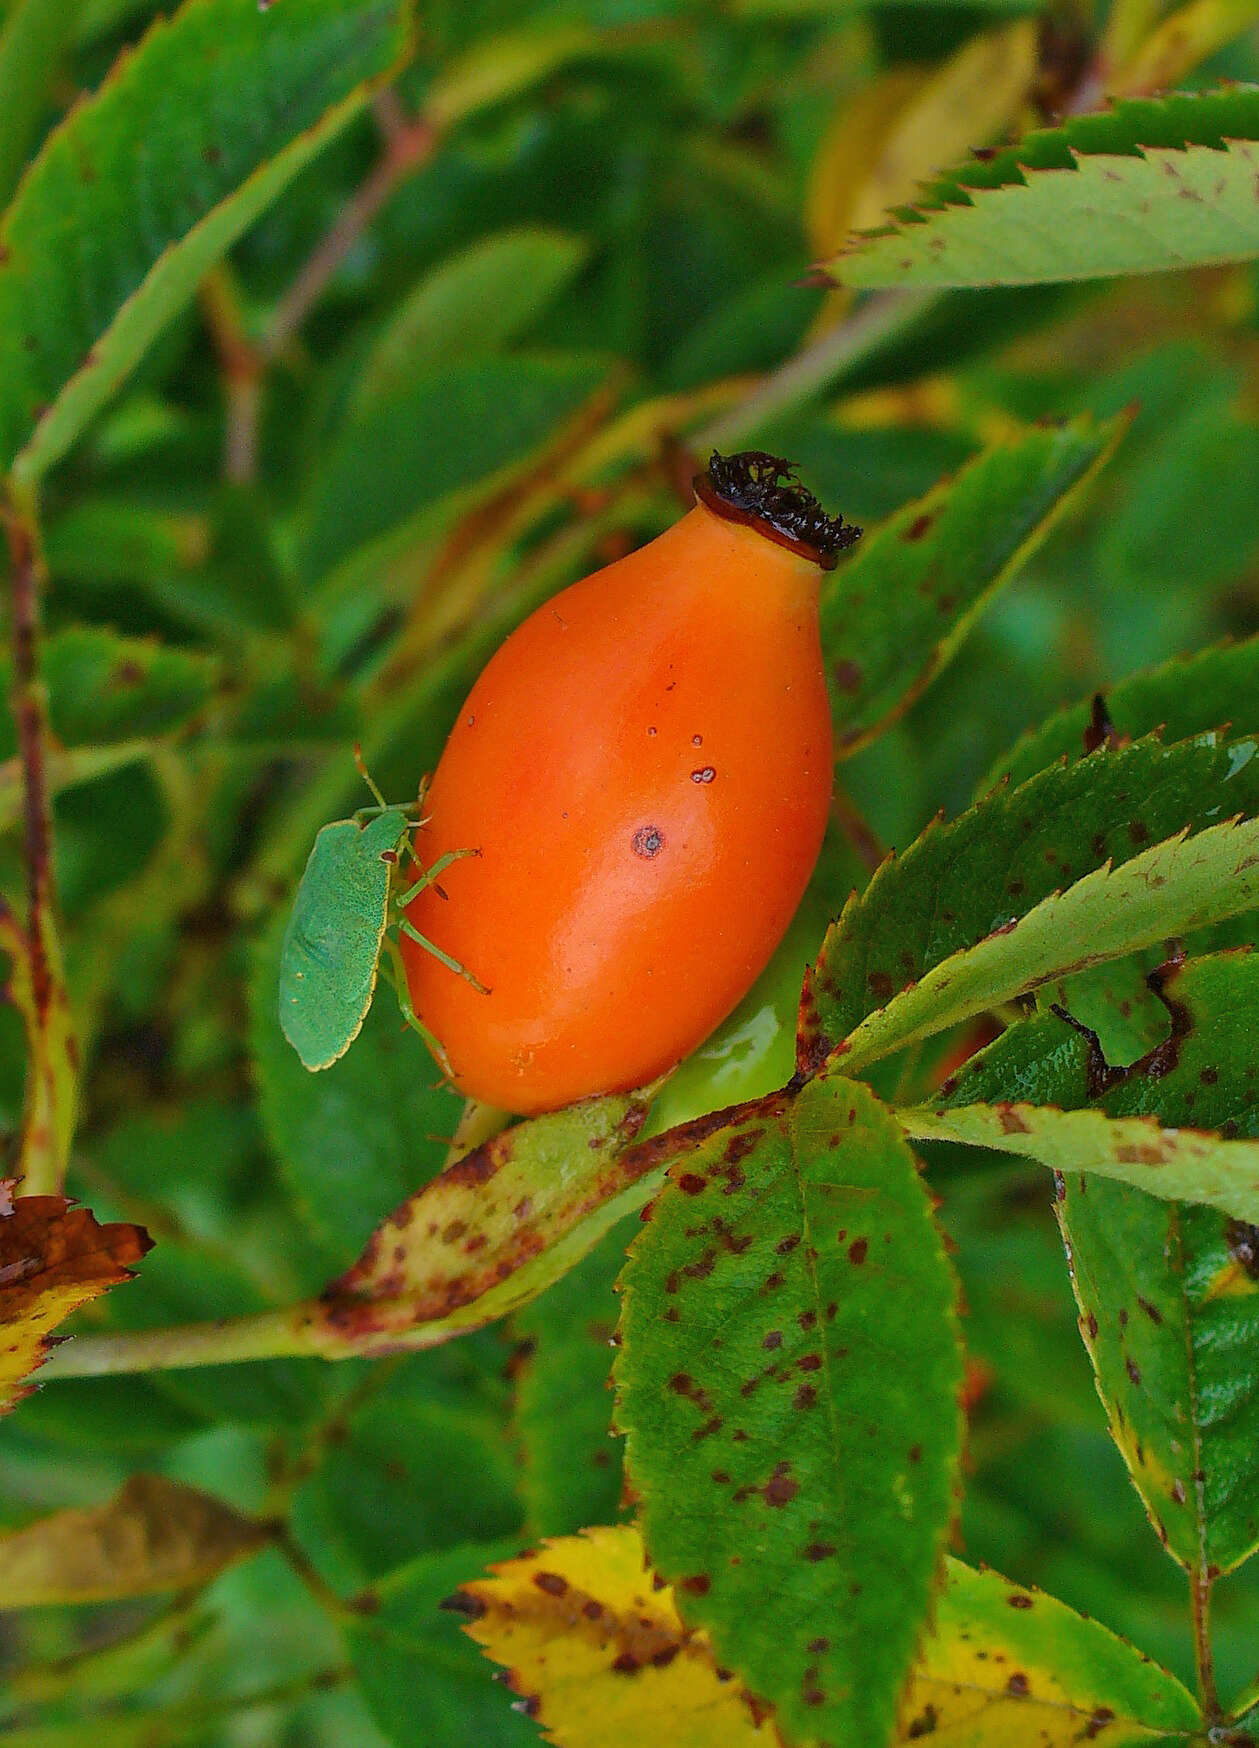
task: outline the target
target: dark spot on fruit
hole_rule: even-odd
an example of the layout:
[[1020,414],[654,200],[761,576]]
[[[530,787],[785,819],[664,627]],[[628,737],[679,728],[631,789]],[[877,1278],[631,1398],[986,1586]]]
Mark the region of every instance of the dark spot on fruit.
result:
[[1099,1325],[1096,1316],[1090,1312],[1085,1319],[1085,1323],[1089,1338],[1096,1341],[1099,1331]]
[[800,1234],[792,1234],[778,1242],[775,1247],[776,1253],[780,1255],[788,1254],[797,1247],[801,1241]]
[[438,1605],[440,1609],[462,1615],[470,1620],[478,1620],[486,1613],[487,1605],[480,1599],[464,1591],[458,1591],[440,1601]]
[[781,1348],[783,1340],[782,1332],[778,1330],[770,1330],[764,1337],[762,1343],[763,1348],[770,1351]]
[[640,1660],[627,1651],[619,1654],[611,1666],[613,1672],[620,1674],[629,1675],[637,1673],[641,1666]]
[[1142,1377],[1138,1364],[1129,1356],[1125,1362],[1125,1368],[1130,1380],[1135,1387],[1141,1387]]
[[679,1188],[684,1193],[691,1196],[700,1194],[707,1186],[707,1179],[695,1173],[684,1173],[676,1180]]
[[542,1571],[534,1574],[533,1582],[537,1588],[554,1597],[560,1597],[566,1594],[568,1589],[568,1583],[560,1574]]
[[806,1372],[813,1372],[821,1369],[822,1362],[820,1354],[815,1353],[805,1354],[797,1363],[800,1370]]
[[1142,1310],[1150,1320],[1157,1326],[1162,1324],[1163,1318],[1157,1307],[1143,1297],[1138,1294],[1137,1301]]
[[1101,1732],[1117,1716],[1110,1707],[1100,1706],[1092,1713],[1084,1732],[1084,1740],[1094,1740]]
[[849,693],[857,692],[862,682],[862,670],[854,661],[842,659],[835,663],[832,670],[835,681],[840,690]]
[[867,981],[872,992],[880,1001],[885,1002],[889,1000],[895,992],[895,984],[893,979],[889,974],[879,971],[873,971],[868,974]]
[[907,1740],[915,1740],[934,1733],[938,1726],[938,1712],[933,1705],[927,1704],[921,1714],[910,1722],[906,1731]]
[[868,1241],[864,1238],[855,1239],[849,1246],[847,1254],[849,1262],[858,1267],[865,1262],[868,1251]]
[[835,1545],[816,1541],[807,1545],[803,1551],[803,1558],[812,1563],[818,1563],[833,1556],[836,1551]]
[[1025,1673],[1015,1672],[1009,1678],[1006,1685],[1007,1691],[1012,1697],[1021,1698],[1027,1697],[1030,1693],[1030,1683]]
[[1008,1605],[1013,1608],[1023,1610],[1030,1609],[1034,1606],[1032,1597],[1021,1593],[1012,1593],[1007,1598]]
[[644,859],[652,859],[664,848],[664,835],[657,826],[642,826],[635,831],[632,841],[632,848],[635,854]]
[[924,512],[915,518],[906,531],[904,537],[906,541],[915,542],[921,539],[931,527],[935,518],[933,513]]
[[793,1407],[798,1410],[808,1409],[817,1405],[818,1393],[814,1385],[806,1383],[799,1386],[793,1398]]

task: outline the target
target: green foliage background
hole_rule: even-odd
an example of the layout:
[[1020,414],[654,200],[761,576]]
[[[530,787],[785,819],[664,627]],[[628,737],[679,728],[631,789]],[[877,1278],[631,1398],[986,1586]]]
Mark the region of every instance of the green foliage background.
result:
[[[893,67],[933,69],[1025,8],[768,0],[432,0],[389,100],[363,106],[200,259],[168,265],[201,289],[144,346],[116,333],[95,362],[82,358],[136,251],[153,257],[222,196],[214,180],[262,174],[286,140],[389,63],[395,7],[376,6],[379,46],[332,32],[284,111],[205,60],[178,62],[227,167],[143,79],[85,136],[101,160],[71,256],[58,229],[24,230],[0,302],[4,460],[43,478],[47,643],[59,879],[69,986],[86,1056],[69,1188],[102,1218],[140,1221],[157,1241],[138,1278],[81,1315],[79,1329],[151,1328],[290,1305],[351,1265],[378,1222],[441,1166],[460,1108],[382,999],[345,1059],[312,1080],[275,1025],[280,933],[316,829],[366,801],[350,758],[356,738],[389,800],[409,801],[479,663],[533,602],[674,518],[675,445],[721,430],[792,457],[824,503],[868,528],[864,596],[831,602],[836,645],[871,670],[851,710],[845,791],[879,845],[904,849],[939,811],[961,812],[1023,731],[1128,673],[1259,629],[1259,275],[1251,263],[1030,289],[953,290],[844,353],[773,407],[754,398],[798,354],[812,357],[838,294],[811,282],[807,202],[836,116]],[[615,1520],[625,1507],[606,1385],[628,1221],[524,1311],[443,1347],[383,1359],[298,1357],[48,1384],[0,1423],[0,1528],[103,1501],[140,1470],[190,1484],[285,1527],[262,1552],[204,1585],[159,1598],[0,1613],[0,1743],[438,1748],[538,1740],[437,1602],[525,1541]],[[956,1549],[1101,1620],[1193,1682],[1185,1577],[1157,1544],[1099,1405],[1043,1167],[941,1142],[923,1148],[962,1286],[972,1398]],[[903,713],[877,528],[992,446],[1028,470],[1026,523],[996,524],[982,493],[933,583],[951,657]],[[9,1],[0,57],[0,173],[11,186],[50,128],[158,13],[149,0]],[[699,1054],[665,1095],[656,1128],[782,1084],[794,1064],[786,1034]],[[1233,721],[1255,668],[1184,670],[1118,725],[1136,736],[1185,716],[1184,734]],[[1245,1566],[1215,1590],[1216,1675],[1229,1697],[1259,1676],[1259,1579]],[[1133,1061],[1163,1035],[1141,973],[1075,992],[1113,1061]],[[36,311],[40,367],[81,370],[82,433],[63,402],[31,446],[17,334]],[[366,185],[383,195],[298,321],[284,317],[297,277]],[[1097,425],[1026,429],[1079,416],[1130,421],[1115,453],[1004,589],[994,592],[1031,534],[1105,447]],[[23,881],[12,724],[0,721],[0,886],[20,908]],[[777,975],[788,993],[862,866],[842,845],[830,893],[804,920]],[[16,1013],[0,1008],[0,1120],[18,1145],[25,1047]],[[1240,28],[1182,82],[1259,79],[1259,45]],[[1066,7],[1045,14],[1042,37],[1095,48],[1108,23]],[[1080,744],[1083,710],[1027,773]],[[1062,1069],[1029,1098],[1081,1103]],[[207,16],[253,13],[246,0],[195,1]],[[16,195],[33,212],[47,152]],[[1104,1237],[1076,1207],[1082,1251]],[[1036,121],[1030,93],[1010,125]]]

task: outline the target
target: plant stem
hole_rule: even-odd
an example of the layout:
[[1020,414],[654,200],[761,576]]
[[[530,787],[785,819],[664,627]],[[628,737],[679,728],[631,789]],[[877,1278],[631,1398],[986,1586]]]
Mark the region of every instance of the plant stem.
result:
[[350,198],[329,230],[322,238],[274,310],[262,338],[258,352],[265,363],[275,358],[298,330],[347,256],[400,184],[430,158],[437,144],[438,132],[426,118],[407,118],[392,90],[379,93],[374,106],[384,139],[383,153],[368,177]]
[[1215,1726],[1220,1722],[1222,1715],[1216,1683],[1210,1633],[1210,1609],[1212,1580],[1202,1568],[1190,1574],[1191,1601],[1195,1657],[1200,1700],[1204,1719],[1208,1726]]
[[210,272],[200,286],[200,301],[222,370],[226,414],[223,461],[223,476],[229,483],[246,484],[256,479],[258,456],[258,428],[264,360],[248,333],[236,284],[225,263]]
[[317,1303],[280,1310],[163,1329],[76,1336],[59,1346],[39,1372],[40,1384],[59,1378],[122,1374],[324,1353],[337,1358],[321,1319]]
[[892,336],[908,328],[939,298],[940,293],[887,291],[870,296],[847,319],[827,331],[772,373],[743,401],[698,433],[691,441],[700,452],[710,447],[731,448],[755,434],[774,418],[791,411],[824,393],[836,380]]
[[19,1163],[24,1194],[60,1194],[75,1124],[78,1081],[78,1048],[71,1015],[57,923],[51,803],[46,762],[49,736],[46,692],[39,671],[42,590],[46,580],[35,501],[11,482],[4,512],[10,560],[12,667],[11,707],[16,726],[23,781],[24,855],[29,909],[24,931],[8,916],[3,934],[14,964],[9,989],[25,1020],[29,1052]]

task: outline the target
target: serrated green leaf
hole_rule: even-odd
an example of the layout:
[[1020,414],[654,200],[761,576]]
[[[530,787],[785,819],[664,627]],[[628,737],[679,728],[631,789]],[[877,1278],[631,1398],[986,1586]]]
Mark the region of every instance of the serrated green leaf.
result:
[[773,1707],[783,1733],[797,1740],[885,1741],[936,1583],[958,1456],[959,1356],[953,1281],[912,1156],[886,1113],[863,1086],[820,1076],[794,1095],[781,1093],[697,1126],[629,1259],[623,1278],[622,1345],[615,1367],[618,1424],[627,1432],[627,1466],[650,1559],[674,1589],[683,1618],[711,1634],[716,1657]]
[[63,454],[217,260],[363,104],[369,82],[385,73],[405,45],[398,0],[310,0],[260,11],[255,0],[188,0],[174,20],[156,26],[92,99],[80,105],[47,140],[0,228],[0,469],[36,479]]
[[[1222,644],[1127,677],[1103,692],[1104,714],[1118,739],[1135,739],[1161,729],[1164,741],[1172,743],[1199,733],[1230,728],[1236,734],[1249,734],[1259,726],[1259,637],[1234,644]],[[1063,710],[1024,736],[992,766],[976,790],[982,796],[1007,777],[1016,786],[1060,759],[1075,760],[1085,755],[1089,730],[1094,741],[1099,731],[1093,724],[1093,702],[1089,699]]]
[[415,377],[422,370],[447,366],[467,357],[496,350],[525,330],[579,270],[588,252],[585,243],[560,231],[523,227],[485,237],[429,272],[389,317],[362,364],[350,413],[360,415],[369,403]]
[[933,1622],[904,1704],[898,1742],[934,1737],[954,1748],[1006,1748],[1033,1740],[1040,1748],[1073,1748],[1098,1738],[1112,1748],[1159,1744],[1196,1733],[1202,1720],[1192,1697],[1175,1678],[1103,1626],[1033,1587],[1014,1584],[993,1570],[974,1570],[951,1558]]
[[281,948],[279,983],[279,1011],[282,1030],[308,1070],[326,1069],[343,1056],[362,1028],[376,985],[379,954],[387,923],[390,882],[409,823],[402,809],[387,809],[365,824],[346,819],[326,826],[318,835],[297,890]]
[[986,163],[972,162],[938,180],[916,207],[898,212],[895,225],[855,237],[829,266],[838,282],[858,287],[1021,285],[1186,268],[1259,256],[1259,209],[1253,197],[1259,162],[1259,87],[1235,87],[1228,90],[1122,103],[1101,114],[1074,118],[1058,129],[1034,133]]
[[[176,731],[196,715],[209,701],[219,675],[219,663],[211,656],[161,645],[154,639],[123,638],[100,627],[72,627],[49,638],[43,647],[42,674],[48,690],[51,728],[65,748],[89,748],[150,738]],[[0,759],[12,758],[17,750],[16,730],[6,711],[0,714]],[[11,683],[11,662],[7,655],[0,658],[0,687],[7,698]]]
[[993,595],[1015,574],[1055,522],[1074,492],[1107,457],[1124,428],[1120,419],[1098,426],[1082,419],[1056,428],[1032,429],[983,453],[951,481],[943,483],[865,537],[852,556],[824,583],[821,601],[821,637],[840,757],[854,752],[897,718],[949,660]]
[[607,379],[608,362],[588,356],[519,355],[476,358],[411,373],[372,401],[344,427],[321,461],[311,485],[306,532],[299,555],[300,572],[309,584],[319,583],[359,550],[382,543],[451,494],[481,483],[525,458],[589,400]]
[[1226,1139],[1197,1127],[1171,1126],[1159,1116],[1115,1118],[1095,1110],[1066,1111],[1015,1100],[1002,1100],[994,1104],[979,1103],[943,1108],[920,1106],[899,1108],[897,1115],[907,1135],[916,1140],[943,1140],[1001,1151],[1037,1160],[1056,1171],[1097,1175],[1136,1187],[1160,1199],[1206,1204],[1243,1221],[1259,1222],[1259,1142]]
[[1207,735],[1169,747],[1153,739],[1040,772],[1019,788],[996,791],[950,824],[931,826],[900,858],[889,858],[829,931],[802,1001],[800,1063],[807,1068],[837,1050],[851,1069],[1056,978],[1147,947],[1171,934],[1186,932],[1259,905],[1259,819],[1259,742]]
[[279,914],[259,945],[250,990],[250,1041],[261,1116],[288,1190],[307,1224],[325,1250],[331,1268],[348,1268],[385,1215],[439,1171],[463,1104],[444,1082],[419,1034],[403,1023],[395,1002],[383,1000],[371,1007],[353,1047],[329,1068],[312,1077],[284,1037],[279,1022],[279,958],[285,919]]
[[[1259,1543],[1254,1501],[1259,1484],[1259,1378],[1252,1359],[1259,1341],[1259,1238],[1251,1224],[1204,1207],[1179,1204],[1083,1173],[1089,1158],[1082,1149],[1065,1171],[1058,1213],[1066,1237],[1083,1332],[1115,1438],[1156,1527],[1175,1557],[1206,1580],[1246,1558]],[[1259,955],[1230,952],[1191,961],[1164,974],[1163,993],[1176,1022],[1171,1041],[1123,1076],[1110,1077],[1086,1037],[1050,1013],[1015,1026],[960,1071],[947,1102],[991,1099],[1016,1079],[1025,1096],[1064,1108],[1032,1113],[1048,1121],[1144,1119],[1183,1134],[1215,1130],[1217,1149],[1258,1156],[1259,1078],[1249,1041],[1259,1017]],[[1078,1110],[1092,1096],[1100,1110]],[[1251,1166],[1251,1184],[1259,1184],[1259,1166]]]

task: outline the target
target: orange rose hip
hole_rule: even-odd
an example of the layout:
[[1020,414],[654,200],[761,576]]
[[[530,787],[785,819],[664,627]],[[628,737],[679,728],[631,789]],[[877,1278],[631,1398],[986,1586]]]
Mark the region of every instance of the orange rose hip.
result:
[[780,461],[754,453],[714,459],[696,483],[697,505],[650,544],[564,590],[533,613],[491,658],[460,713],[428,789],[416,850],[426,866],[449,850],[473,849],[410,903],[406,920],[485,985],[481,993],[404,933],[402,946],[413,1007],[444,1047],[454,1082],[467,1095],[522,1115],[560,1107],[583,1097],[641,1086],[693,1051],[739,1001],[768,961],[798,904],[822,843],[832,786],[832,733],[818,629],[819,578],[860,532],[825,514]]

